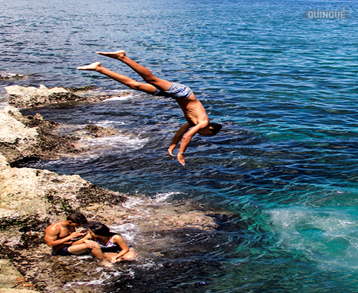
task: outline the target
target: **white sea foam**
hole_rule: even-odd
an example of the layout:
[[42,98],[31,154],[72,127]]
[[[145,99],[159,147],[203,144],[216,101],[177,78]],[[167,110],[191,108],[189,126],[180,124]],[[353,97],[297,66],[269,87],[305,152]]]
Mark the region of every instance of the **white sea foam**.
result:
[[24,78],[25,76],[24,74],[10,73],[11,72],[0,71],[0,76],[5,79],[20,78]]
[[136,206],[144,204],[146,200],[145,198],[137,197],[130,197],[121,205],[125,208],[130,209],[136,207]]
[[130,223],[126,223],[122,225],[109,226],[111,232],[118,233],[130,244],[133,244],[136,238],[138,231],[137,227],[134,224]]
[[101,121],[99,121],[95,123],[96,126],[107,127],[115,127],[121,125],[125,125],[126,123],[122,121],[105,120]]
[[104,284],[107,281],[113,278],[113,277],[117,277],[123,274],[120,270],[111,271],[107,271],[105,268],[101,267],[97,267],[95,270],[96,272],[101,273],[101,274],[99,278],[92,279],[89,281],[80,281],[70,282],[65,284],[64,287],[76,287],[79,285],[87,285],[100,286]]
[[152,259],[146,259],[146,262],[142,264],[141,263],[141,268],[148,269],[148,270],[151,269],[158,269],[163,267],[163,264],[157,262]]
[[93,259],[93,257],[89,255],[76,255],[75,257],[78,259],[84,260],[85,259]]
[[171,198],[173,195],[180,194],[180,192],[167,192],[165,193],[158,193],[153,197],[155,198],[153,198],[155,202],[159,203],[160,202],[164,202]]
[[308,259],[315,261],[320,268],[326,270],[332,270],[347,266],[351,269],[358,269],[358,216],[353,211],[350,213],[349,209],[317,208],[301,207],[294,207],[292,208],[269,210],[272,224],[279,235],[281,244],[288,248],[293,254],[296,251],[302,251]]
[[180,192],[167,192],[163,193],[158,193],[151,199],[153,200],[148,199],[148,198],[134,197],[129,198],[124,204],[123,202],[123,207],[128,208],[133,208],[139,205],[152,204],[153,202],[158,203],[163,203],[172,198],[173,195],[180,194]]
[[135,97],[135,95],[129,95],[125,96],[115,96],[105,100],[106,101],[111,101],[122,100],[126,100],[131,99]]
[[87,282],[83,281],[79,281],[71,283],[68,283],[63,286],[65,287],[71,287],[75,284],[78,285],[102,285],[106,279],[99,278],[101,279],[95,279]]
[[108,146],[120,149],[126,150],[130,150],[130,151],[139,149],[143,147],[148,141],[148,139],[147,138],[143,138],[135,137],[128,135],[119,135],[115,136],[112,136],[100,138],[89,139],[85,139],[81,140],[81,143],[85,144],[85,145],[94,147],[95,146]]
[[[128,92],[128,90],[120,90],[118,91],[114,91],[114,94],[113,92],[112,97],[105,100],[103,101],[110,101],[123,100],[127,100],[135,98],[138,94],[134,92],[130,94],[127,94],[123,96],[122,95],[123,92]],[[116,92],[118,92],[119,93],[117,97],[116,95]]]

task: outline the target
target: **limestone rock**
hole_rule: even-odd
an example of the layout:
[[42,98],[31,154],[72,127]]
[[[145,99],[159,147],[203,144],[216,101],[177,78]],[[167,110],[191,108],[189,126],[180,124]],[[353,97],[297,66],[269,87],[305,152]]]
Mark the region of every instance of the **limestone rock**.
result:
[[34,146],[37,142],[38,134],[35,128],[31,128],[27,127],[16,119],[17,116],[21,115],[17,109],[12,107],[5,107],[3,111],[0,111],[0,152],[10,161],[15,158],[21,155],[25,150]]
[[15,85],[13,86],[9,86],[5,88],[9,96],[8,104],[9,104],[18,108],[29,108],[47,105],[50,104],[78,101],[86,100],[85,98],[78,96],[67,90],[63,88],[59,87],[52,88],[48,88],[41,84],[39,88],[31,87],[24,87]]
[[15,289],[3,288],[5,289],[0,289],[0,293],[31,293],[40,292],[38,291],[23,289]]
[[22,275],[9,260],[0,259],[0,293],[24,293],[39,292],[37,291],[24,289],[24,287],[33,287],[33,285],[29,283],[26,283],[26,280]]
[[9,107],[5,107],[3,111],[0,111],[0,122],[1,126],[0,131],[0,143],[5,144],[10,144],[15,146],[20,150],[25,148],[36,143],[36,141],[38,134],[35,128],[29,128],[27,127],[16,119],[15,120],[15,116],[20,114],[15,108]]
[[109,203],[121,203],[125,199],[115,192],[105,191],[76,175],[71,176],[65,175],[59,175],[51,171],[26,168],[7,168],[0,170],[0,218],[15,219],[22,219],[34,216],[41,221],[48,219],[49,214],[57,214],[67,210],[74,210],[78,209],[89,202],[105,201]]
[[[30,116],[23,116],[17,108],[7,106],[0,113],[0,123],[2,126],[0,129],[0,152],[6,159],[9,164],[14,163],[12,162],[29,158],[38,159],[38,158],[51,159],[58,158],[59,154],[79,153],[79,151],[74,147],[73,143],[79,138],[53,135],[49,132],[58,126],[58,123],[44,119],[41,115],[37,114],[34,117]],[[0,166],[4,164],[0,158]]]
[[0,152],[0,168],[9,167],[9,165],[7,161],[6,157],[4,157]]
[[21,273],[19,272],[9,260],[6,260],[0,259],[0,288],[11,288],[16,286],[17,280],[20,277],[22,277]]

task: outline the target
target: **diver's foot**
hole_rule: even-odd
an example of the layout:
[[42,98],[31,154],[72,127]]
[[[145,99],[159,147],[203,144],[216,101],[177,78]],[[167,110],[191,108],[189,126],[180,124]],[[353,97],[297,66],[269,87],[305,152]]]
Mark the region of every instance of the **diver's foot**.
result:
[[79,67],[76,68],[79,70],[88,70],[97,71],[101,66],[100,62],[97,62],[87,65]]
[[124,50],[117,50],[119,51],[111,52],[95,52],[98,54],[112,58],[120,60],[121,59],[126,56],[126,54]]

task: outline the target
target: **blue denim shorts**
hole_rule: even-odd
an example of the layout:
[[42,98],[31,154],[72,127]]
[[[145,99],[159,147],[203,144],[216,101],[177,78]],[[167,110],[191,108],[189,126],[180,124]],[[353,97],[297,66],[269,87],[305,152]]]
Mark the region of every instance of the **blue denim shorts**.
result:
[[191,89],[188,87],[184,85],[177,83],[175,83],[173,82],[169,89],[166,91],[162,91],[158,89],[157,88],[154,94],[154,95],[159,96],[172,97],[170,98],[178,99],[187,98],[193,93]]
[[53,255],[59,255],[63,256],[74,255],[68,251],[69,246],[66,246],[60,249],[61,250],[55,251],[53,249],[52,254]]

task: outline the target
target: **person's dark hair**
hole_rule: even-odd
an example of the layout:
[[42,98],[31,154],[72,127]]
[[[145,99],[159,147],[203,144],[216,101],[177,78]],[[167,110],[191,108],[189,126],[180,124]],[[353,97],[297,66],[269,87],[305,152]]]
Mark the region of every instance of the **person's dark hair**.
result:
[[110,232],[110,229],[105,225],[101,223],[92,223],[88,225],[88,227],[95,235],[109,237],[117,234]]
[[85,224],[87,223],[87,219],[86,218],[83,214],[79,213],[72,213],[74,214],[70,214],[67,218],[67,220],[72,222],[76,224]]
[[221,124],[211,122],[208,124],[209,128],[209,129],[213,134],[214,135],[216,134],[221,130],[222,126]]

